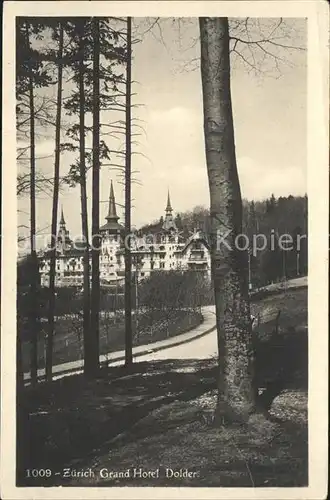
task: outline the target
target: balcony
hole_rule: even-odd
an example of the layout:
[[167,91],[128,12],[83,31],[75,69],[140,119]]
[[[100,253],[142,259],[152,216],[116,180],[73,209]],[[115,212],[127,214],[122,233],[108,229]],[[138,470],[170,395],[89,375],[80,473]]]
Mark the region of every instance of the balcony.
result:
[[207,260],[205,254],[201,252],[197,252],[195,253],[191,253],[188,259],[188,262],[191,263],[195,262],[198,263],[203,263],[203,262],[207,263]]
[[208,271],[208,266],[206,262],[202,261],[196,262],[192,262],[188,261],[188,270],[193,271],[201,271],[205,272]]

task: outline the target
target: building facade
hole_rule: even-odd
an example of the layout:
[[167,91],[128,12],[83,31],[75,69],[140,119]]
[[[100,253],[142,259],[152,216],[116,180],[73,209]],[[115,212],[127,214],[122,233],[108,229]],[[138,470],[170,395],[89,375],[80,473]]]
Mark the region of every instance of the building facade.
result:
[[[132,268],[139,280],[146,278],[154,271],[189,270],[199,271],[210,277],[211,268],[210,250],[206,236],[201,231],[197,230],[187,239],[183,240],[174,220],[169,192],[165,212],[160,230],[155,233],[146,234],[134,232],[126,239],[123,225],[119,223],[119,218],[117,214],[113,185],[111,181],[108,211],[105,224],[101,226],[99,232],[101,240],[100,255],[100,276],[101,284],[105,286],[120,285],[124,283],[125,265],[124,257],[126,241],[130,241],[132,260]],[[75,241],[70,238],[70,234],[66,227],[63,211],[62,212],[56,242],[56,286],[83,286],[83,264],[85,244],[81,239]],[[39,255],[39,266],[42,286],[48,286],[49,280],[50,254],[50,246]]]

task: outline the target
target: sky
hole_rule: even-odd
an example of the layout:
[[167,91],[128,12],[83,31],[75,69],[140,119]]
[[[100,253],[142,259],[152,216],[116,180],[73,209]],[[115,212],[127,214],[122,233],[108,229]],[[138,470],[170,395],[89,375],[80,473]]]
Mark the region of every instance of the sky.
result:
[[[150,24],[148,20],[136,19],[135,36],[140,36],[142,41],[133,45],[133,81],[134,103],[133,116],[143,128],[132,162],[135,177],[140,182],[132,185],[133,204],[132,211],[132,224],[137,227],[159,218],[164,213],[168,188],[171,195],[172,205],[175,212],[189,210],[198,205],[209,206],[208,183],[204,147],[201,79],[198,64],[199,49],[197,20],[191,19],[179,23],[163,19],[160,27],[145,33]],[[258,200],[271,196],[304,195],[307,189],[306,122],[307,78],[306,51],[283,49],[275,47],[280,71],[275,71],[274,61],[270,59],[263,62],[259,53],[251,54],[246,47],[241,46],[244,58],[255,58],[257,67],[262,69],[262,73],[258,74],[243,63],[241,58],[233,54],[231,64],[231,83],[237,163],[243,198]],[[114,183],[118,214],[123,221],[124,192],[117,171],[105,166],[101,171],[101,200],[100,223],[102,224],[107,212],[107,203],[111,178]],[[80,193],[78,188],[62,190],[60,198],[68,228],[74,238],[81,234],[80,209]],[[305,43],[305,22],[301,20],[286,20],[285,44],[303,47]],[[48,235],[51,215],[51,197],[43,195],[37,200],[37,228],[43,234]],[[51,155],[54,149],[54,141],[51,135],[46,139],[40,139],[37,144],[37,154],[44,156]],[[19,199],[19,224],[28,224],[28,199]],[[53,158],[46,158],[38,162],[38,167],[50,173],[53,168]],[[64,153],[61,158],[61,172],[67,172],[72,158]],[[267,31],[269,21],[261,19],[259,25]],[[103,116],[104,121],[113,120],[113,116]]]

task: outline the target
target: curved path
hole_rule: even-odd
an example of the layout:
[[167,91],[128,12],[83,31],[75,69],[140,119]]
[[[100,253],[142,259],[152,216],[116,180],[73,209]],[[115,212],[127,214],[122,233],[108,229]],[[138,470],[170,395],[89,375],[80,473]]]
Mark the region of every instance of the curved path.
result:
[[[201,309],[204,320],[201,324],[189,331],[180,335],[145,345],[138,346],[133,348],[133,361],[146,361],[162,359],[181,359],[190,358],[205,359],[216,354],[215,306],[207,306]],[[83,369],[83,360],[77,360],[53,366],[53,380],[75,374],[82,373]],[[125,350],[113,352],[100,356],[100,363],[107,362],[109,366],[119,366],[124,364],[125,356]],[[38,369],[38,377],[45,377],[45,369]],[[24,380],[29,381],[30,377],[30,373],[24,373]]]
[[[215,306],[208,306],[201,309],[204,319],[203,323],[189,332],[169,339],[145,346],[139,346],[145,349],[149,348],[151,352],[137,356],[133,356],[134,360],[139,361],[149,361],[169,359],[206,359],[217,355],[217,342],[215,318]],[[117,361],[113,363],[108,364],[112,366],[119,366],[124,361]],[[161,344],[163,341],[164,343],[158,351],[153,349],[157,349],[156,344]]]

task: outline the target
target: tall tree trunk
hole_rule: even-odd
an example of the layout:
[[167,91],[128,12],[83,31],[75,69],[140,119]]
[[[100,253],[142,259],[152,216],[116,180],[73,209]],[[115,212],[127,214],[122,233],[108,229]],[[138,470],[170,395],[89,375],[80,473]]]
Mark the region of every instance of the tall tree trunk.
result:
[[133,360],[132,355],[132,268],[132,261],[130,244],[131,222],[131,72],[132,52],[131,29],[131,18],[127,17],[127,58],[126,81],[126,144],[125,167],[125,254],[125,365],[130,366]]
[[219,359],[218,401],[216,415],[218,422],[234,420],[246,420],[255,409],[256,393],[253,370],[254,360],[248,291],[248,279],[247,252],[239,249],[238,245],[243,243],[235,240],[242,230],[242,203],[236,161],[230,83],[229,39],[228,18],[200,18],[201,58],[201,71],[203,94],[204,129],[206,156],[210,196],[211,234],[211,257],[215,296]]
[[92,180],[92,279],[91,302],[91,330],[93,334],[91,349],[91,371],[90,375],[95,376],[99,368],[99,320],[100,290],[99,260],[100,252],[99,221],[99,205],[100,199],[99,192],[100,170],[100,81],[99,74],[100,58],[99,35],[99,19],[93,18],[92,28],[93,30],[93,157]]
[[80,51],[81,57],[79,63],[79,94],[80,106],[79,112],[80,156],[80,181],[81,203],[81,211],[82,233],[85,244],[83,260],[83,327],[84,351],[84,372],[86,376],[93,372],[93,358],[91,358],[91,341],[90,318],[90,282],[89,259],[89,247],[88,224],[87,201],[86,171],[85,158],[85,110],[84,77],[85,70],[84,65],[84,46],[85,48],[84,35],[85,24],[82,20],[82,31],[80,41]]
[[61,123],[62,101],[62,86],[63,64],[63,26],[60,21],[59,28],[59,39],[58,62],[58,77],[57,100],[56,125],[55,130],[55,146],[54,177],[53,199],[52,212],[51,235],[51,250],[49,276],[49,297],[48,320],[48,330],[46,352],[46,380],[51,382],[52,378],[53,352],[54,323],[55,309],[55,287],[56,265],[56,244],[57,222],[59,191],[60,157],[60,141]]
[[[30,364],[31,382],[34,386],[37,382],[38,350],[38,336],[40,328],[38,305],[38,262],[36,250],[36,204],[35,185],[36,181],[35,164],[35,118],[34,101],[33,80],[32,69],[29,73],[29,97],[30,119],[30,231],[31,265],[30,302],[29,320],[30,348]],[[27,45],[29,48],[29,29],[27,21],[26,28]]]

